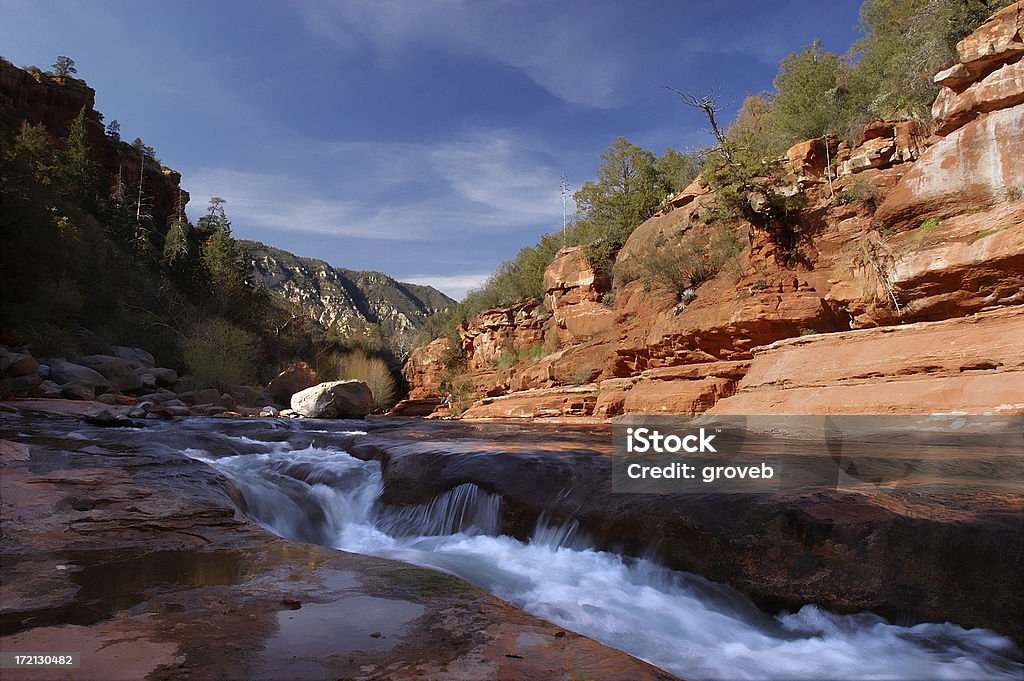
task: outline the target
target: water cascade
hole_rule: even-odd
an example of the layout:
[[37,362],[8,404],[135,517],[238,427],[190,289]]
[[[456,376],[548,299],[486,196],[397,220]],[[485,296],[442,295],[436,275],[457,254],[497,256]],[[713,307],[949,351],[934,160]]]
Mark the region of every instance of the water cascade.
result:
[[735,590],[692,574],[669,570],[651,561],[592,549],[571,524],[554,528],[541,523],[527,543],[498,533],[502,500],[470,483],[459,485],[422,506],[388,507],[377,502],[383,485],[379,463],[360,460],[340,450],[312,446],[297,450],[287,443],[267,442],[258,445],[259,452],[218,457],[204,450],[188,449],[186,453],[217,468],[237,484],[251,517],[282,537],[325,544],[344,550],[396,559],[456,574],[531,613],[622,650],[689,679],[817,679],[833,677],[875,679],[1019,679],[1024,673],[1019,651],[1010,640],[983,629],[968,630],[951,623],[897,626],[873,614],[837,615],[810,604],[795,612],[769,616]]

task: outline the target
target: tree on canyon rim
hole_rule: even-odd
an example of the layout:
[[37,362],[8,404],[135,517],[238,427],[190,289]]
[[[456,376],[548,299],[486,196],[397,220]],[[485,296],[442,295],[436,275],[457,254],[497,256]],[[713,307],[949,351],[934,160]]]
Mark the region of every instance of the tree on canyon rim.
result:
[[51,67],[55,76],[61,78],[65,78],[73,74],[77,73],[77,69],[75,65],[75,61],[71,58],[65,55],[59,55]]
[[650,151],[633,144],[623,137],[619,137],[601,154],[602,164],[598,167],[596,181],[587,181],[573,196],[576,206],[576,229],[578,242],[588,244],[588,258],[598,269],[609,269],[616,253],[636,227],[654,214],[662,203],[667,188],[657,169],[655,155]]

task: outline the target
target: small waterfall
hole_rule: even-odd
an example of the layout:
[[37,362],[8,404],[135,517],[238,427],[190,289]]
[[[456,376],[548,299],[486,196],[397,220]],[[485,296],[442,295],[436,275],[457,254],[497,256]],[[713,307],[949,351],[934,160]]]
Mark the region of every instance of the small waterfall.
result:
[[692,574],[669,570],[645,558],[629,558],[593,548],[574,521],[552,526],[542,519],[529,543],[500,535],[501,499],[472,484],[460,484],[424,505],[400,507],[379,504],[383,480],[378,462],[358,460],[339,450],[312,447],[290,451],[288,443],[272,443],[262,452],[216,458],[201,450],[185,450],[235,480],[253,518],[280,536],[330,545],[344,550],[391,558],[456,574],[531,613],[690,679],[913,679],[1021,679],[1024,675],[1020,650],[1009,640],[983,628],[968,630],[951,623],[896,626],[873,614],[837,615],[808,604],[796,612],[769,616],[735,590]]
[[557,525],[550,524],[545,514],[542,514],[537,523],[530,543],[546,546],[552,549],[565,548],[584,549],[591,545],[590,541],[579,532],[579,522],[574,520]]
[[394,537],[451,535],[459,533],[470,535],[480,534],[497,535],[500,527],[501,497],[484,491],[473,483],[463,483],[436,497],[425,505],[402,507],[387,507],[380,512],[376,524],[378,528]]

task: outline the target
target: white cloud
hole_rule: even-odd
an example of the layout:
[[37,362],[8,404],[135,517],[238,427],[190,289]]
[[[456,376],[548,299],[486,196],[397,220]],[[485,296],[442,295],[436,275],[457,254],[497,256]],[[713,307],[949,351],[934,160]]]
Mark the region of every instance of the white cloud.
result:
[[431,286],[440,290],[456,300],[462,300],[469,290],[480,287],[489,277],[491,273],[479,273],[475,274],[449,275],[416,275],[403,277],[403,281],[416,284]]
[[624,83],[630,68],[627,57],[608,48],[614,44],[611,29],[594,24],[596,13],[572,12],[555,4],[533,4],[463,0],[420,0],[403,3],[374,0],[335,0],[302,4],[308,30],[330,40],[341,49],[355,53],[363,45],[370,45],[384,63],[396,58],[407,45],[421,45],[441,48],[453,53],[487,57],[520,70],[538,85],[563,101],[606,109],[619,103],[619,87]]
[[429,153],[438,173],[460,196],[503,213],[541,220],[549,220],[560,211],[559,171],[535,158],[516,136],[506,132],[472,133],[459,141],[436,145]]
[[558,187],[558,171],[509,131],[472,131],[458,138],[437,144],[343,143],[297,149],[296,163],[321,177],[315,189],[284,172],[263,173],[225,168],[183,169],[186,186],[193,198],[189,211],[194,219],[201,215],[207,198],[214,195],[226,198],[228,214],[237,229],[248,227],[284,232],[301,232],[358,238],[406,241],[463,240],[484,230],[494,233],[555,229],[560,223],[561,205]]

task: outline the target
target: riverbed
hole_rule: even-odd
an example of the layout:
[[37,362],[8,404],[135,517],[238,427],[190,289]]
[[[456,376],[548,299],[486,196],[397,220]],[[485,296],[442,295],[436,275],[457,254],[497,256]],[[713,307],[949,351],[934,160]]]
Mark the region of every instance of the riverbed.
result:
[[[742,589],[745,582],[715,568],[702,575],[681,568],[680,553],[712,555],[707,545],[687,544],[687,508],[697,517],[729,512],[725,499],[658,497],[599,503],[606,493],[608,432],[592,426],[539,428],[529,425],[197,419],[105,429],[84,426],[69,418],[44,423],[32,418],[5,422],[3,440],[35,442],[32,465],[58,469],[62,461],[88,450],[123,453],[126,465],[143,456],[161,461],[157,475],[176,475],[175,468],[200,466],[220,476],[236,506],[265,529],[289,542],[398,561],[451,575],[483,589],[527,613],[688,679],[767,679],[772,678],[1017,679],[1024,671],[1012,633],[953,619],[920,619],[907,608],[895,620],[870,611],[822,598],[799,602],[815,590],[797,586],[782,560],[771,589]],[[324,652],[314,630],[350,625],[331,616],[341,605],[317,604],[280,617],[266,647],[271,657],[309,650]],[[387,592],[351,595],[345,610],[360,609],[381,619],[380,632],[420,616],[411,605],[377,603]],[[804,510],[835,507],[836,497],[801,497],[794,500],[756,501],[766,518],[784,501]],[[931,593],[913,597],[942,604],[945,588],[939,555]],[[750,499],[735,499],[735,519],[754,518]],[[665,516],[671,508],[677,520],[638,517],[631,507]],[[937,497],[917,498],[918,509],[935,508]],[[1007,500],[976,504],[1006,512]],[[51,615],[48,626],[68,620],[70,611]],[[936,542],[924,535],[919,551],[933,550]],[[998,603],[992,603],[990,621],[999,627]],[[586,503],[573,497],[581,492],[595,498]],[[964,610],[964,619],[978,619],[973,610]],[[116,617],[116,603],[102,615]],[[892,565],[875,568],[892,575]],[[842,550],[840,537],[829,548]],[[88,494],[76,502],[88,507]],[[888,527],[879,519],[881,537]],[[716,525],[703,521],[707,533]]]

